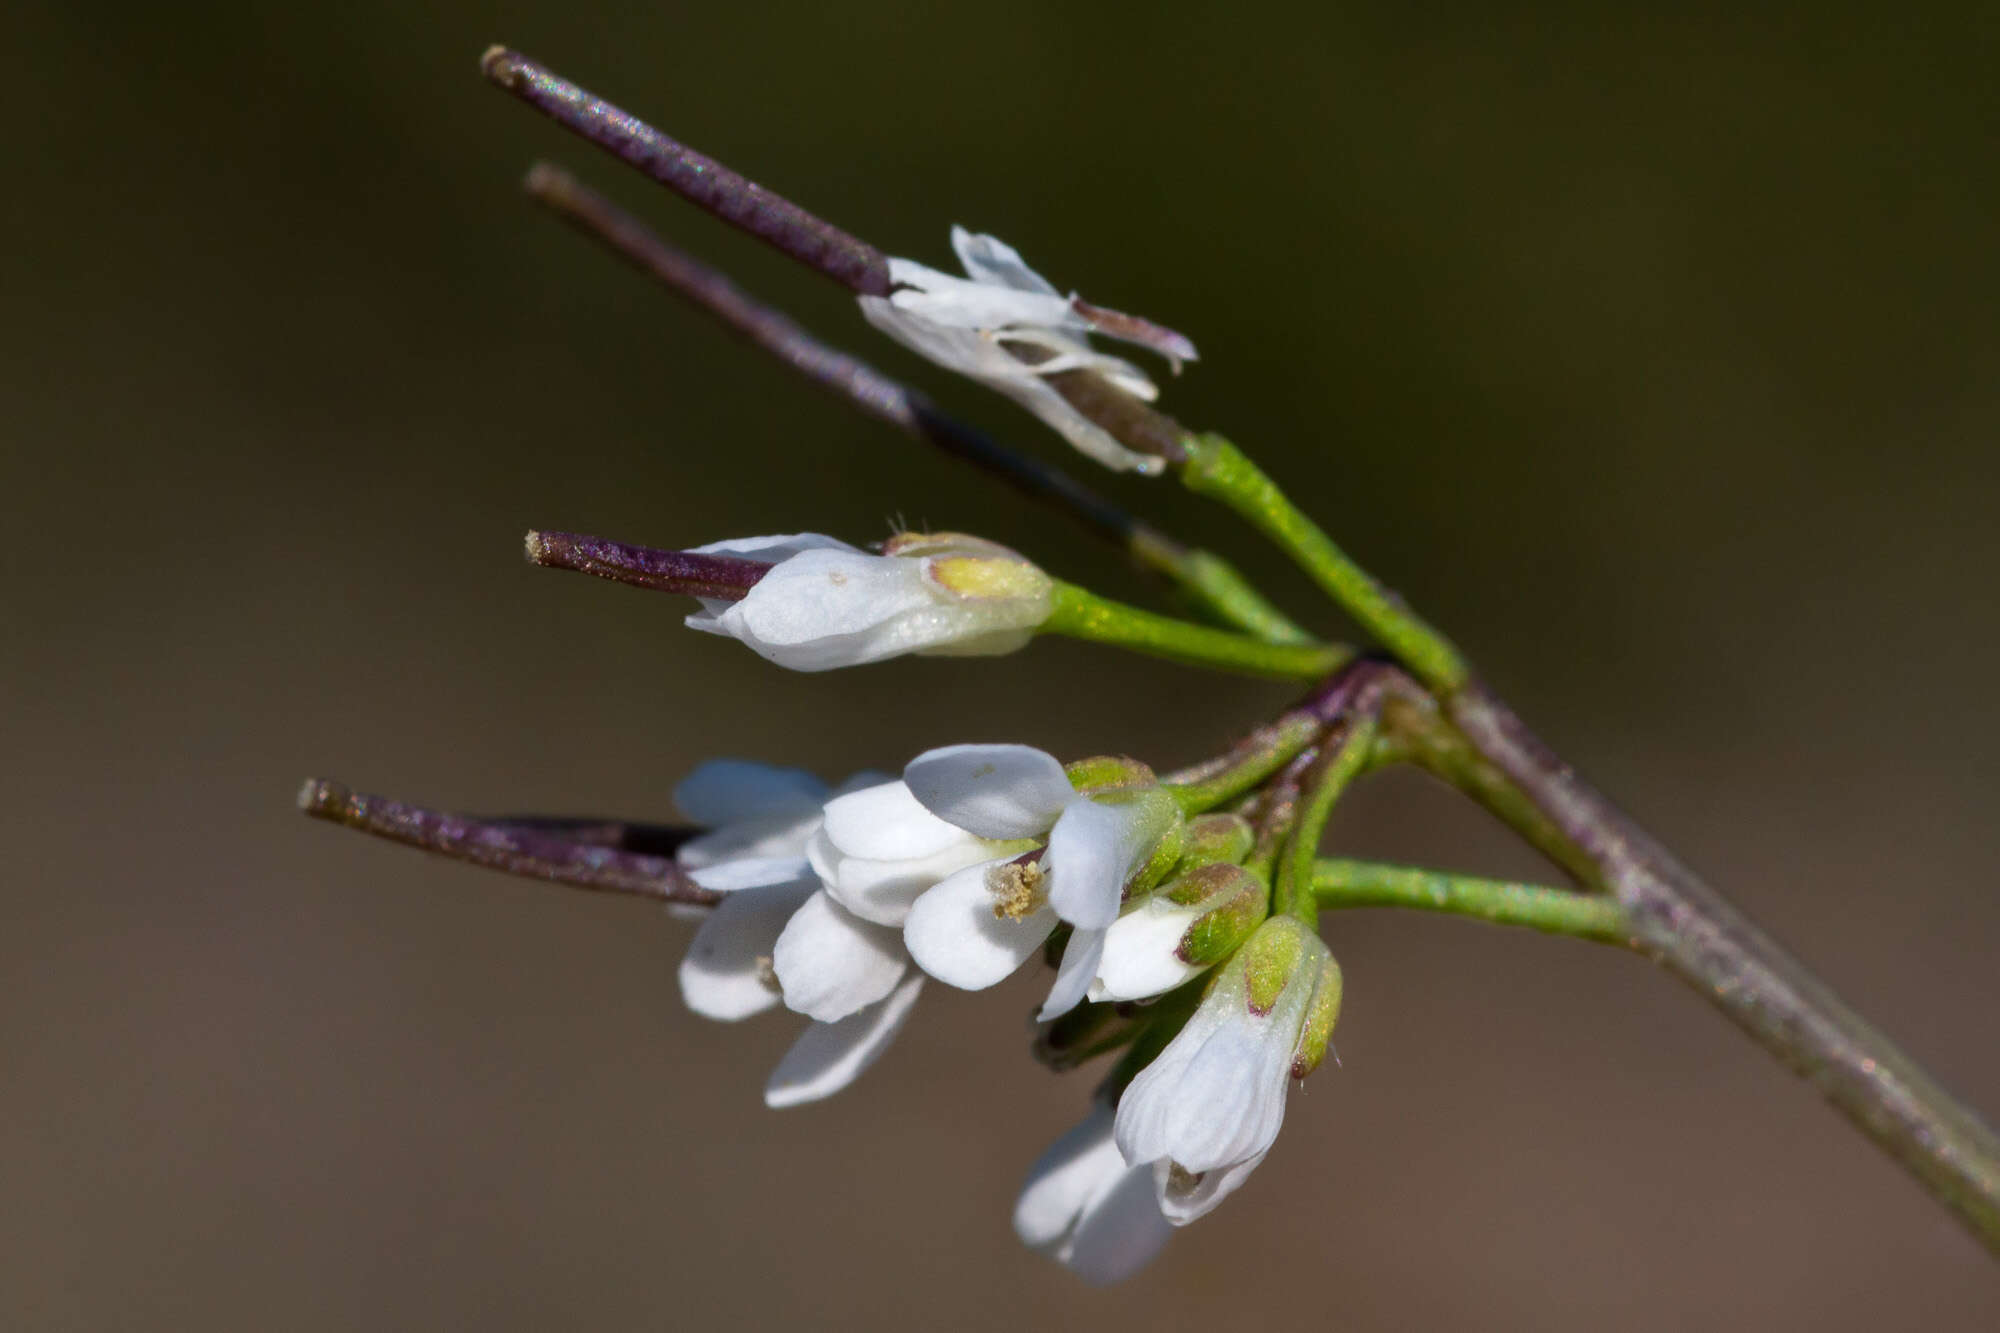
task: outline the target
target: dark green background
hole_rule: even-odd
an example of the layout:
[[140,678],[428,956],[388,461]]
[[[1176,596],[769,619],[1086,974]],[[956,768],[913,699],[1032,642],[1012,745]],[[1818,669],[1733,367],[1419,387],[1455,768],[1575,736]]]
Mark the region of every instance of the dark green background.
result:
[[[757,1091],[792,1022],[715,1027],[680,1010],[672,973],[688,929],[645,907],[483,876],[299,820],[289,800],[307,773],[455,807],[664,815],[674,780],[711,753],[801,762],[835,775],[955,740],[1004,739],[1183,763],[1282,703],[1288,691],[1047,642],[1017,657],[795,677],[679,627],[673,601],[524,566],[518,539],[533,524],[673,545],[807,527],[870,540],[896,519],[981,531],[1120,596],[1146,587],[1069,528],[801,387],[531,209],[515,182],[538,155],[570,165],[822,331],[1049,458],[1063,450],[1004,402],[949,383],[869,333],[845,296],[616,168],[478,80],[478,51],[505,39],[896,253],[942,264],[950,222],[996,231],[1060,285],[1187,329],[1206,358],[1167,393],[1183,420],[1230,431],[1471,654],[1534,723],[1974,1103],[2000,1109],[1996,892],[2000,279],[1992,5],[1819,5],[1754,16],[1675,5],[1133,5],[32,5],[12,10],[0,262],[0,504],[11,518],[1,668],[9,867],[0,906],[0,1323],[26,1328],[758,1327],[1973,1328],[2000,1297],[1989,1258],[1851,1130],[1680,987],[1628,956],[1451,921],[1362,913],[1326,923],[1349,980],[1339,1056],[1294,1099],[1284,1140],[1251,1185],[1126,1288],[1091,1294],[1015,1244],[1006,1221],[1020,1171],[1082,1109],[1089,1077],[1050,1078],[1023,1051],[1033,977],[986,996],[932,993],[886,1062],[832,1104],[769,1114]],[[1440,792],[1391,777],[1342,809],[1338,847],[1502,873],[1538,873],[1528,856]],[[1157,483],[1103,481],[1311,604],[1228,520]]]

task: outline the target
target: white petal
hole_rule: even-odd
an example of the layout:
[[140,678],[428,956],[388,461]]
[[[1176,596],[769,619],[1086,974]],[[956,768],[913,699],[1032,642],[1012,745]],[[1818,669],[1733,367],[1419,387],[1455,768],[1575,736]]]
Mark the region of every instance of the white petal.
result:
[[859,549],[832,537],[815,532],[730,539],[690,548],[693,553],[722,555],[776,563],[807,550],[832,550],[855,551]]
[[743,599],[718,611],[689,618],[689,626],[734,636],[766,659],[793,670],[817,671],[870,662],[986,630],[977,607],[953,602],[925,579],[921,562],[854,552],[813,550],[775,566]]
[[1165,468],[1163,460],[1130,450],[1076,410],[1036,371],[1007,352],[997,338],[977,329],[953,328],[896,306],[886,298],[862,297],[858,300],[865,317],[876,328],[937,365],[964,375],[1010,398],[1050,426],[1080,452],[1112,470],[1157,474]]
[[1061,1259],[1086,1282],[1094,1286],[1110,1285],[1134,1274],[1155,1258],[1171,1233],[1173,1223],[1163,1214],[1150,1169],[1129,1167],[1104,1197],[1081,1220]]
[[980,837],[1003,839],[1038,837],[1046,833],[1076,796],[1060,762],[1042,750],[1019,744],[962,744],[929,750],[907,764],[903,778],[915,800],[937,816]]
[[1056,980],[1037,1018],[1037,1022],[1047,1022],[1067,1012],[1083,1000],[1099,966],[1105,944],[1105,931],[1079,928],[1074,929],[1064,952]]
[[702,888],[725,893],[813,878],[809,862],[805,856],[779,856],[775,857],[743,857],[691,868],[688,877]]
[[896,309],[944,328],[975,331],[1017,326],[1036,327],[1087,326],[1071,311],[1070,302],[1050,289],[1043,291],[1025,290],[954,276],[908,260],[890,259],[890,277],[895,289],[886,301]]
[[1267,1151],[1282,1125],[1293,1050],[1301,1014],[1288,1012],[1284,999],[1270,1016],[1253,1017],[1237,998],[1223,1004],[1204,1003],[1186,1027],[1130,1085],[1121,1099],[1116,1130],[1119,1146],[1131,1162],[1171,1160],[1193,1175],[1242,1162]]
[[1018,1236],[1030,1249],[1047,1249],[1066,1239],[1086,1207],[1102,1195],[1127,1168],[1111,1137],[1113,1118],[1110,1109],[1099,1105],[1087,1118],[1057,1139],[1032,1166],[1016,1205],[1013,1221]]
[[876,861],[860,858],[846,858],[838,861],[834,876],[823,881],[835,900],[863,919],[885,926],[902,927],[920,896],[966,865],[993,858],[995,851],[1015,846],[967,837],[960,842],[926,857],[900,861]]
[[749,632],[766,645],[786,646],[859,633],[908,610],[921,608],[937,600],[919,561],[852,551],[815,550],[802,553],[775,567],[737,603],[737,611]]
[[923,984],[922,973],[913,973],[885,999],[834,1023],[813,1023],[784,1055],[765,1087],[765,1102],[771,1108],[786,1108],[822,1099],[846,1087],[880,1056],[907,1019]]
[[742,820],[773,815],[795,815],[814,812],[826,797],[826,784],[808,771],[743,760],[719,759],[700,763],[675,789],[673,799],[683,814],[697,824],[712,828]]
[[1148,1164],[1173,1157],[1174,1146],[1166,1133],[1168,1117],[1180,1089],[1182,1075],[1203,1040],[1222,1023],[1225,1006],[1210,1003],[1216,996],[1212,993],[1196,1010],[1179,1033],[1130,1083],[1118,1101],[1114,1134],[1122,1154],[1130,1165]]
[[822,829],[827,840],[841,855],[878,860],[897,860],[924,857],[965,841],[965,831],[928,810],[903,781],[893,781],[836,798],[826,804]]
[[772,960],[787,1006],[822,1022],[835,1022],[888,995],[908,969],[909,961],[898,931],[861,920],[836,904],[823,889],[811,895],[790,918],[772,948]]
[[1156,1254],[1171,1231],[1156,1200],[1152,1169],[1126,1166],[1112,1139],[1110,1109],[1099,1105],[1088,1118],[1059,1139],[1032,1167],[1013,1214],[1016,1233],[1031,1248],[1057,1258],[1093,1285],[1103,1285],[1132,1275]]
[[976,281],[1050,295],[1057,295],[1057,289],[1027,265],[1014,248],[990,235],[971,232],[962,226],[954,225],[951,231],[951,245],[969,277]]
[[675,853],[676,861],[685,868],[696,869],[738,859],[803,856],[808,842],[820,823],[819,808],[815,805],[791,813],[767,814],[725,824],[682,843]]
[[1159,896],[1150,896],[1109,926],[1097,974],[1087,997],[1094,1002],[1144,999],[1176,988],[1204,969],[1183,961],[1176,953],[1187,931],[1200,914],[1198,908],[1178,906]]
[[1008,862],[1004,857],[980,862],[950,875],[917,899],[904,926],[904,942],[914,961],[930,975],[959,989],[978,990],[997,984],[1035,953],[1057,921],[1046,906],[1018,920],[994,914],[994,896],[987,883],[988,872]]
[[683,998],[692,1011],[714,1020],[735,1021],[777,1006],[779,994],[767,981],[765,969],[781,929],[815,889],[810,881],[749,890],[731,895],[715,907],[697,930],[677,973]]
[[1060,918],[1090,930],[1107,928],[1118,918],[1124,885],[1150,850],[1150,821],[1139,805],[1117,806],[1082,798],[1069,803],[1051,831],[1044,865],[1049,877],[1049,899]]
[[1183,1226],[1209,1212],[1242,1185],[1267,1155],[1268,1150],[1240,1162],[1203,1173],[1197,1177],[1191,1187],[1178,1186],[1174,1181],[1170,1163],[1164,1161],[1155,1164],[1152,1181],[1157,1209],[1173,1227]]

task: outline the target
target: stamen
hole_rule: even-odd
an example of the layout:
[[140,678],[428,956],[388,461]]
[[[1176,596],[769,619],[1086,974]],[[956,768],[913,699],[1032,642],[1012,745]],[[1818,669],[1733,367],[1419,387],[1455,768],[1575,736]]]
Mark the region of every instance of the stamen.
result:
[[758,980],[766,988],[774,994],[782,994],[782,988],[774,966],[774,959],[772,955],[758,955],[754,961]]
[[1046,893],[1042,888],[1046,875],[1038,861],[1015,861],[994,867],[986,875],[986,886],[994,897],[993,912],[996,919],[1019,921],[1031,915],[1047,903]]

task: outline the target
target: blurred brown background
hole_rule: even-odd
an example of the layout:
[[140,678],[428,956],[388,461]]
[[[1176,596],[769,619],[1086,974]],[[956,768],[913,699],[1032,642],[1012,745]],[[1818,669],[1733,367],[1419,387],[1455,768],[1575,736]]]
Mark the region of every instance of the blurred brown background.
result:
[[[1976,1105],[2000,1113],[1996,1012],[2000,476],[1993,7],[1824,4],[1761,19],[1675,6],[885,6],[393,4],[16,7],[8,78],[0,502],[10,514],[2,688],[9,870],[0,926],[0,1324],[24,1328],[1075,1327],[1990,1328],[2000,1292],[1992,1262],[1901,1174],[1689,993],[1628,956],[1454,921],[1357,912],[1326,925],[1350,980],[1339,1055],[1294,1101],[1284,1141],[1252,1185],[1133,1284],[1096,1294],[1014,1244],[1007,1219],[1020,1172],[1082,1109],[1090,1077],[1050,1078],[1023,1054],[1033,977],[987,996],[932,993],[886,1062],[834,1103],[771,1114],[757,1092],[793,1021],[711,1026],[680,1010],[672,974],[688,930],[652,909],[484,875],[300,820],[290,799],[308,773],[454,808],[665,815],[675,779],[717,752],[847,771],[959,739],[1003,739],[1185,762],[1283,702],[1289,692],[1047,642],[1018,657],[795,677],[679,627],[672,601],[523,565],[519,534],[542,524],[670,545],[809,527],[870,540],[895,517],[988,533],[1121,596],[1152,594],[1069,528],[816,396],[530,208],[515,182],[537,155],[569,164],[830,336],[1051,458],[1062,450],[1004,402],[949,384],[870,334],[843,295],[623,172],[478,80],[478,51],[505,39],[897,253],[941,264],[953,220],[1005,236],[1059,284],[1189,330],[1207,358],[1168,391],[1182,419],[1231,431],[1460,642],[1543,731]],[[1480,818],[1418,781],[1381,780],[1343,809],[1339,847],[1503,874],[1539,868]],[[1241,558],[1301,607],[1304,590],[1219,514],[1154,484],[1102,483]]]

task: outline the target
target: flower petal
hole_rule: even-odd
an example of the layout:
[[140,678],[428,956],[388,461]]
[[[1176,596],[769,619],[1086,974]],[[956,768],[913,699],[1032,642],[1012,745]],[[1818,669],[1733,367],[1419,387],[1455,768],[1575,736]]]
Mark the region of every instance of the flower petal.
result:
[[756,642],[773,646],[794,646],[863,632],[906,612],[924,608],[938,599],[925,579],[921,562],[854,551],[813,550],[798,554],[771,569],[737,604],[736,612]]
[[964,841],[966,832],[926,808],[903,781],[892,781],[835,798],[826,804],[822,829],[825,837],[842,856],[882,860],[912,859],[927,856]]
[[955,224],[950,232],[953,249],[970,278],[977,282],[1048,295],[1059,295],[1057,289],[1027,265],[1014,248],[988,234],[975,233]]
[[1058,1139],[1031,1169],[1014,1211],[1015,1232],[1031,1248],[1053,1256],[1094,1285],[1105,1285],[1131,1275],[1157,1254],[1171,1230],[1155,1197],[1154,1173],[1149,1166],[1128,1167],[1112,1139],[1112,1110],[1099,1104],[1084,1121]]
[[835,550],[855,552],[859,549],[825,534],[813,532],[729,539],[691,548],[691,553],[723,555],[776,563],[808,550]]
[[1026,290],[954,276],[909,260],[890,259],[890,279],[896,288],[884,303],[898,311],[942,328],[975,332],[1012,327],[1038,328],[1073,326],[1080,330],[1087,327],[1071,308],[1068,299],[1049,291]]
[[1097,1104],[1089,1116],[1058,1138],[1031,1167],[1015,1208],[1013,1220],[1017,1235],[1030,1249],[1047,1250],[1067,1238],[1084,1209],[1103,1193],[1113,1178],[1127,1168],[1112,1139],[1113,1116],[1110,1108]]
[[1102,930],[1118,919],[1124,886],[1150,848],[1147,833],[1153,827],[1139,805],[1110,805],[1085,798],[1071,801],[1051,830],[1044,866],[1049,876],[1049,899],[1059,916],[1080,928]]
[[730,895],[713,909],[696,932],[677,974],[686,1006],[699,1015],[723,1021],[735,1021],[773,1008],[781,998],[768,979],[769,959],[784,924],[816,890],[812,880],[752,889]]
[[1102,930],[1089,930],[1079,927],[1074,929],[1065,950],[1054,985],[1037,1017],[1037,1022],[1048,1022],[1072,1009],[1083,1000],[1096,973],[1104,950],[1106,932]]
[[1079,1222],[1061,1260],[1087,1283],[1096,1286],[1111,1285],[1133,1275],[1157,1256],[1173,1229],[1159,1202],[1152,1171],[1143,1168],[1129,1168]]
[[812,879],[812,872],[807,857],[800,856],[742,857],[690,868],[688,877],[701,887],[712,891],[730,893],[752,888]]
[[[1036,369],[1012,356],[998,339],[977,328],[951,327],[915,311],[900,308],[889,299],[865,296],[858,300],[865,318],[877,329],[933,363],[967,377],[1005,395],[1037,417],[1086,456],[1114,471],[1137,471],[1144,475],[1157,475],[1165,466],[1161,459],[1130,450],[1071,406]],[[1015,339],[1046,344],[1054,340],[1053,336]],[[1118,362],[1121,384],[1127,380],[1125,363]]]
[[835,1023],[813,1023],[784,1055],[765,1087],[765,1103],[772,1108],[784,1108],[820,1100],[846,1087],[880,1056],[907,1019],[924,982],[922,973],[912,973],[884,999]]
[[826,784],[807,770],[734,759],[712,759],[697,766],[676,787],[672,798],[683,814],[695,823],[710,828],[743,820],[772,815],[792,815],[814,812],[826,797]]
[[970,863],[991,858],[996,850],[1016,845],[989,842],[966,835],[959,843],[925,857],[899,861],[877,861],[860,858],[845,858],[834,863],[832,876],[821,876],[832,898],[861,918],[884,926],[903,927],[914,905],[924,893]]
[[788,921],[772,949],[772,962],[787,1006],[822,1022],[833,1023],[888,995],[910,967],[898,930],[862,921],[837,904],[823,888],[809,896]]
[[1306,987],[1288,987],[1270,1015],[1252,1015],[1226,973],[1179,1035],[1129,1085],[1120,1101],[1115,1131],[1120,1148],[1131,1164],[1169,1159],[1191,1175],[1237,1164],[1266,1152],[1282,1126],[1293,1052],[1303,1014]]
[[1007,863],[1007,857],[979,862],[947,877],[917,899],[904,925],[904,943],[918,966],[935,978],[960,989],[977,990],[993,986],[1016,970],[1040,947],[1057,920],[1045,906],[1017,920],[995,914],[995,898],[988,884],[988,872]]
[[1158,896],[1150,896],[1119,917],[1107,930],[1104,951],[1088,994],[1090,1001],[1119,1001],[1143,999],[1166,993],[1204,970],[1179,958],[1177,951],[1187,931],[1200,914],[1200,907],[1183,907]]
[[1202,1173],[1189,1181],[1184,1175],[1177,1180],[1172,1171],[1172,1162],[1162,1161],[1154,1165],[1152,1182],[1157,1209],[1171,1226],[1183,1226],[1211,1211],[1245,1182],[1250,1175],[1269,1153],[1267,1149],[1243,1161]]
[[1044,836],[1076,795],[1059,761],[1042,750],[1019,744],[963,744],[929,750],[906,765],[903,778],[914,799],[938,817],[979,836],[996,840]]

